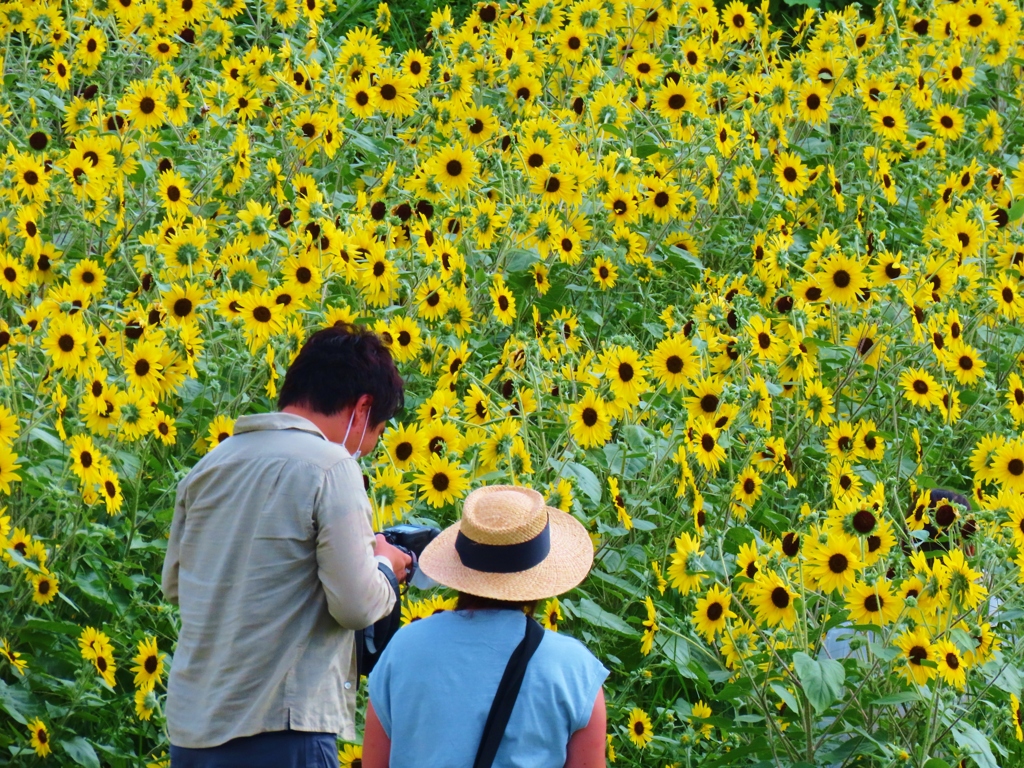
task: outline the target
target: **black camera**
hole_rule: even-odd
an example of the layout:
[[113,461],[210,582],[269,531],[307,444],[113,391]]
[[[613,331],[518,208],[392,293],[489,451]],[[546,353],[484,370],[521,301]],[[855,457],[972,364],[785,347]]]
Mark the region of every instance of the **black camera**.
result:
[[[384,617],[373,625],[357,632],[356,644],[357,656],[357,669],[360,676],[368,674],[373,668],[390,639],[399,628],[401,620],[402,591],[398,582],[391,570],[381,566],[382,570],[387,574],[397,598],[392,613]],[[405,582],[413,585],[420,589],[429,589],[437,584],[418,569],[419,557],[428,544],[439,535],[440,531],[437,527],[408,524],[400,524],[385,529],[380,532],[388,543],[410,556],[412,562],[407,570]]]
[[412,561],[406,577],[406,583],[412,584],[421,589],[429,589],[437,584],[424,575],[418,568],[419,557],[428,544],[439,535],[440,531],[437,527],[408,524],[399,524],[380,531],[387,542],[410,556]]

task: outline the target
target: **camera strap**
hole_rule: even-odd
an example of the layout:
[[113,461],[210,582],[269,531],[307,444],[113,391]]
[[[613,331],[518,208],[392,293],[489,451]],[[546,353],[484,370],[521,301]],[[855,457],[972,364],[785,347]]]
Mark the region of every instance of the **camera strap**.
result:
[[391,613],[378,620],[375,624],[356,632],[355,643],[357,666],[357,679],[369,674],[372,670],[389,642],[401,626],[402,599],[400,585],[392,570],[379,562],[378,569],[384,574],[396,596],[395,603]]
[[512,653],[504,672],[487,718],[473,768],[491,768],[520,691],[528,663],[543,639],[544,629],[531,617],[527,616],[524,637]]

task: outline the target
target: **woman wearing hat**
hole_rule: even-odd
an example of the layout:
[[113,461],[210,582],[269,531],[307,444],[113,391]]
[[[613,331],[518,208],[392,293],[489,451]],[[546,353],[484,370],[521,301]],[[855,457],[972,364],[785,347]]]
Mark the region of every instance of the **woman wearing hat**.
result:
[[[529,626],[536,602],[568,591],[583,581],[593,561],[593,545],[584,527],[570,515],[545,505],[540,493],[523,487],[492,486],[475,489],[465,500],[462,520],[442,532],[424,551],[418,565],[428,577],[459,592],[459,607],[407,625],[394,636],[371,675],[362,760],[364,768],[464,768],[493,764],[494,768],[588,767],[605,765],[606,727],[603,682],[609,672],[577,639]],[[515,701],[503,731],[490,725],[500,702]],[[518,695],[507,695],[506,680],[520,658]],[[481,755],[485,724],[489,740],[498,746],[491,763]],[[522,648],[532,642],[536,650],[522,663]]]

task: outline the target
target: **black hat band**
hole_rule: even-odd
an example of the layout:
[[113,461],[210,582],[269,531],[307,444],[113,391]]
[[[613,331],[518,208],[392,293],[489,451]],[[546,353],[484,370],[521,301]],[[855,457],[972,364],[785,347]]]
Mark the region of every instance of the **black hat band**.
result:
[[541,563],[550,552],[550,517],[543,529],[533,538],[520,543],[504,545],[485,544],[472,540],[460,530],[455,541],[455,548],[463,565],[474,570],[489,573],[513,573],[527,570]]

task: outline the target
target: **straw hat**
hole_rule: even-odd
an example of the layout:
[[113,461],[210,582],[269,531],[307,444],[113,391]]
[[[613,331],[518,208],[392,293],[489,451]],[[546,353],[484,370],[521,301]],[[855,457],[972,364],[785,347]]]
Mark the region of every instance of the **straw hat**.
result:
[[426,547],[419,559],[419,565],[425,574],[439,583],[468,594],[507,601],[530,601],[551,597],[572,589],[584,579],[593,563],[593,543],[583,525],[569,514],[545,505],[543,497],[536,490],[515,486],[485,486],[472,491],[464,502],[462,519],[446,529]]

